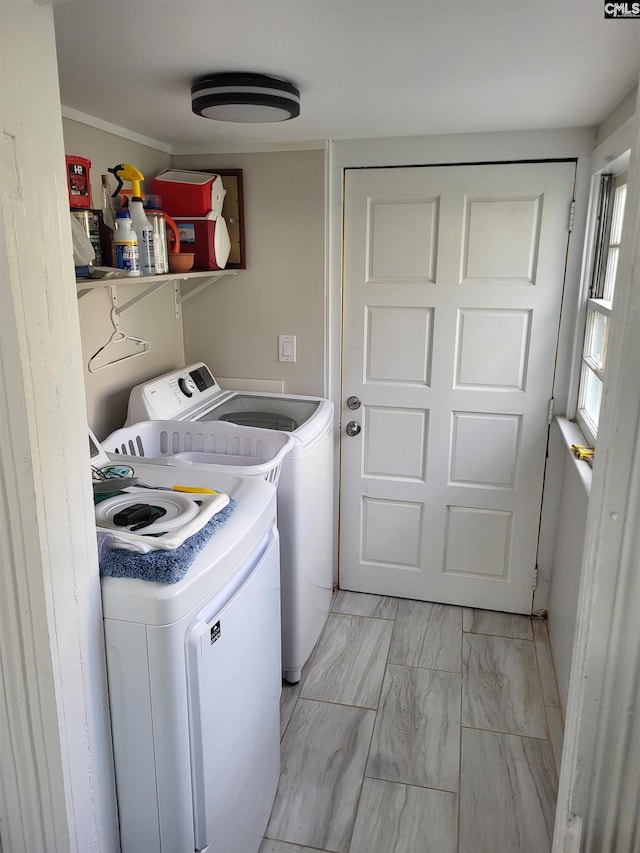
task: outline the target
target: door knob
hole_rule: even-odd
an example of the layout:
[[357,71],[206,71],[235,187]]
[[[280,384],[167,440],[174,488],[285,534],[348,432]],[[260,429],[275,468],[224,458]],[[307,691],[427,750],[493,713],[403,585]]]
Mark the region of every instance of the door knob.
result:
[[345,430],[347,435],[351,437],[356,436],[361,432],[361,427],[359,423],[355,421],[350,421],[347,425]]
[[347,400],[347,407],[352,410],[357,410],[361,405],[360,399],[356,396],[350,396]]

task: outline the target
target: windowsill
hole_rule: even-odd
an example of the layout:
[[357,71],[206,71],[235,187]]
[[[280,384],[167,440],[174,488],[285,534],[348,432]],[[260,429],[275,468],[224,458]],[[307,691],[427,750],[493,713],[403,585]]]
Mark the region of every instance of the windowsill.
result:
[[555,420],[557,424],[568,455],[583,483],[587,494],[590,494],[592,478],[592,467],[587,461],[578,459],[575,455],[571,448],[573,444],[578,444],[582,445],[586,443],[585,437],[575,422],[569,421],[565,416],[557,416]]

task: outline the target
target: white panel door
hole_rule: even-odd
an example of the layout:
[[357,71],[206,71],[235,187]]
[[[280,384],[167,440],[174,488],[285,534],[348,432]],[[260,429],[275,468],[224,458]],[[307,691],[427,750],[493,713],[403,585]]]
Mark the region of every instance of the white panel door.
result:
[[[547,163],[347,170],[345,190],[344,309],[341,468],[340,586],[345,589],[523,613],[531,610],[548,427],[548,407],[552,392],[575,163]],[[349,397],[358,397],[360,408],[347,407]]]

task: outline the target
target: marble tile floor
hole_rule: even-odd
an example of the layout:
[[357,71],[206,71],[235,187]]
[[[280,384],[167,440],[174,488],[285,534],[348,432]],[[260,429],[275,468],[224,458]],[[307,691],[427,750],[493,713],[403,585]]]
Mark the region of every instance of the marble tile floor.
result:
[[298,685],[284,685],[281,699],[282,761],[280,784],[260,853],[548,853],[551,847],[562,736],[562,720],[545,621],[520,616],[341,591],[336,596],[328,622]]

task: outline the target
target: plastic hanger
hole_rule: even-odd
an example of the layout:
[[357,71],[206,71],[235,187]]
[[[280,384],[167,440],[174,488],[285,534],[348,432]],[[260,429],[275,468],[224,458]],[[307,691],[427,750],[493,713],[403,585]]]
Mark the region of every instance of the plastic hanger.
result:
[[[110,313],[110,319],[114,330],[108,341],[93,354],[88,363],[88,371],[93,373],[106,367],[144,354],[150,351],[151,345],[147,340],[126,334],[119,329],[118,308],[114,305]],[[122,344],[132,343],[139,347],[136,351],[121,355]]]

